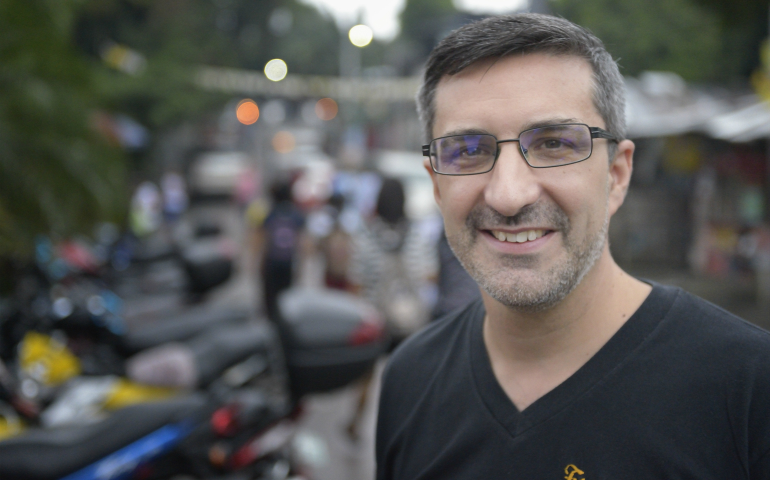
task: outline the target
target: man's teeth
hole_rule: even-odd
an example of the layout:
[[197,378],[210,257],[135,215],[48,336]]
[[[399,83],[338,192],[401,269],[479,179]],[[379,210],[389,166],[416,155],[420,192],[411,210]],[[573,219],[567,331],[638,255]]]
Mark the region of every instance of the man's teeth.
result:
[[505,241],[515,243],[522,243],[534,240],[543,236],[545,232],[544,230],[529,230],[516,233],[510,233],[499,231],[492,231],[491,233],[500,241]]

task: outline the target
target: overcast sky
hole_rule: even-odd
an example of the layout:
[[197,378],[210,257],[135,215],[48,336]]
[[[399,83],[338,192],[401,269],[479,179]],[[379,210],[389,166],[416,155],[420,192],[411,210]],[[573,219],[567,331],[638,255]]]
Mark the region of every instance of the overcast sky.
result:
[[[373,29],[375,37],[380,40],[391,40],[398,32],[398,22],[397,17],[404,6],[406,0],[300,0],[304,3],[315,6],[330,13],[341,27],[352,26],[361,11],[363,18],[363,22]],[[455,5],[460,9],[476,13],[498,13],[509,12],[527,4],[527,0],[454,0]]]

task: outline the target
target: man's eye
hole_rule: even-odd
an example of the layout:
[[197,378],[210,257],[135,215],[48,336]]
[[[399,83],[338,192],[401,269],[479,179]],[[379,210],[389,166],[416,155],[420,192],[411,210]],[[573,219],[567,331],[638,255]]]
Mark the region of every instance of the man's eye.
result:
[[574,144],[568,140],[560,137],[551,137],[549,138],[540,138],[533,142],[529,147],[530,150],[537,151],[556,151],[575,148]]
[[459,153],[464,156],[468,157],[484,155],[488,153],[486,150],[480,147],[476,146],[477,147],[468,147],[464,149],[462,149]]

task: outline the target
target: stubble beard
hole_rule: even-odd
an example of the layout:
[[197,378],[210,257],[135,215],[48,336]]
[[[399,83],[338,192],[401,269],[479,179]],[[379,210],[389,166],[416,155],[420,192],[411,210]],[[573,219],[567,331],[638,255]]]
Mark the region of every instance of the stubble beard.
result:
[[[489,207],[479,206],[473,209],[467,217],[464,230],[447,236],[448,242],[459,261],[470,275],[487,294],[502,304],[512,309],[529,312],[537,312],[549,309],[560,303],[576,288],[602,255],[607,239],[609,216],[607,203],[601,228],[577,245],[572,237],[572,225],[566,213],[555,205],[527,206],[514,216],[506,217]],[[513,256],[499,255],[493,260],[476,258],[473,246],[478,240],[480,225],[499,225],[516,226],[524,223],[554,226],[563,236],[566,260],[540,273],[536,268],[539,260],[536,256]]]

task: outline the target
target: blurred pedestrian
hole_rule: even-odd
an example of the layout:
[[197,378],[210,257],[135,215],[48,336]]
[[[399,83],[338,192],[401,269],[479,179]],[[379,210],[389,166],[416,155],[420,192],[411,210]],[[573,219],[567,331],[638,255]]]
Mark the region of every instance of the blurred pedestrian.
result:
[[155,183],[148,181],[143,181],[137,187],[131,200],[130,211],[130,225],[132,233],[138,238],[146,237],[158,230],[162,223],[162,200],[160,191]]
[[353,280],[359,287],[363,296],[374,304],[385,317],[396,344],[426,324],[429,318],[429,308],[426,287],[435,280],[437,268],[437,256],[434,243],[422,231],[419,224],[410,220],[405,213],[405,191],[401,180],[386,177],[382,182],[374,214],[355,235],[351,272]]
[[345,199],[343,195],[336,193],[329,198],[326,206],[319,212],[323,217],[324,231],[318,240],[318,249],[324,262],[324,269],[323,282],[326,287],[355,293],[357,289],[350,278],[350,267],[353,245],[352,237],[341,220],[341,215],[345,205]]
[[[394,178],[385,178],[381,185],[374,214],[354,236],[354,245],[351,269],[351,277],[364,298],[373,303],[384,317],[393,338],[392,348],[429,322],[429,307],[423,293],[427,283],[435,281],[437,262],[435,246],[421,231],[418,224],[410,220],[405,213],[405,190],[401,181]],[[370,376],[361,387],[356,410],[346,429],[351,438],[357,438],[356,429],[365,405]]]
[[257,248],[261,255],[261,266],[260,273],[263,290],[263,304],[266,312],[270,318],[276,318],[277,312],[277,300],[280,293],[291,286],[293,282],[295,269],[302,258],[304,217],[300,210],[295,206],[292,200],[292,186],[290,182],[285,180],[278,180],[272,186],[270,191],[272,202],[271,209],[258,231]]
[[234,200],[240,211],[245,212],[251,203],[253,201],[260,196],[260,191],[261,179],[259,170],[252,166],[249,166],[241,171],[236,180],[234,192]]
[[173,171],[168,171],[161,177],[161,188],[163,200],[163,210],[164,218],[167,224],[172,225],[178,221],[186,210],[189,202],[184,178],[177,172]]

